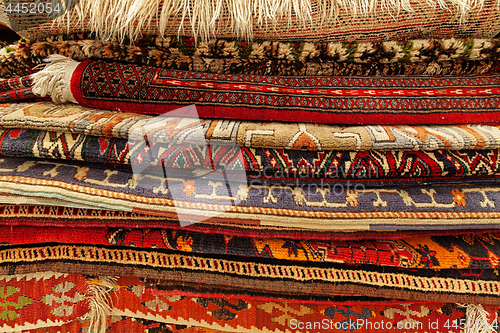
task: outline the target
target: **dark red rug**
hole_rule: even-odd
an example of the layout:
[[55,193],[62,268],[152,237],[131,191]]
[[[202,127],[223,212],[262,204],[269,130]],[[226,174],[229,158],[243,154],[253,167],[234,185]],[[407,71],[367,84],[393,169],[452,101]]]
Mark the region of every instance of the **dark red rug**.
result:
[[[198,115],[182,114],[182,116],[197,116],[205,118],[234,119],[247,119],[265,121],[285,121],[350,124],[434,124],[498,123],[500,119],[500,75],[462,76],[385,76],[381,77],[329,76],[289,77],[252,75],[233,75],[192,72],[114,62],[86,61],[80,63],[59,59],[38,74],[35,85],[52,75],[60,75],[62,79],[71,75],[71,89],[66,81],[66,93],[52,94],[53,101],[75,101],[85,106],[150,114],[164,114],[192,104],[196,104]],[[66,72],[55,69],[67,62]],[[61,91],[60,87],[50,88],[44,90]]]

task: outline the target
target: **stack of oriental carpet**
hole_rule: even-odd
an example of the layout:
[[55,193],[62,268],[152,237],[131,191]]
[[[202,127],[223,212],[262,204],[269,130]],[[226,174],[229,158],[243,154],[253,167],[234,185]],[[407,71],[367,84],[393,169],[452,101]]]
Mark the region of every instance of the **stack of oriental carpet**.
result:
[[16,4],[6,0],[0,2],[5,23],[16,29],[24,39],[0,51],[0,332],[360,332],[494,332],[499,331],[500,293],[500,40],[494,38],[500,31],[498,4],[487,1],[368,2],[304,1],[211,1],[187,2],[84,0],[66,7],[68,12],[58,17],[12,15]]

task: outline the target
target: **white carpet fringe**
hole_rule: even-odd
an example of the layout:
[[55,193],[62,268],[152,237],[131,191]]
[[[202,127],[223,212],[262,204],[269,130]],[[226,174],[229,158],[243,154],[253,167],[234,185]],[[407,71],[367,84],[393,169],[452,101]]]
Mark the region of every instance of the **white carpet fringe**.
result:
[[[152,26],[154,18],[160,35],[164,36],[168,25],[177,24],[179,36],[188,28],[195,37],[204,40],[216,37],[220,22],[226,22],[238,37],[249,40],[253,37],[254,25],[264,25],[271,29],[277,26],[279,19],[291,25],[293,21],[304,26],[312,24],[314,20],[319,20],[326,25],[335,23],[340,12],[350,14],[354,17],[365,16],[374,16],[380,13],[389,13],[393,18],[404,12],[413,12],[415,2],[408,0],[98,0],[79,0],[75,8],[57,19],[58,24],[69,25],[69,22],[80,24],[84,21],[90,25],[91,30],[104,40],[116,40],[122,44],[126,39],[135,40],[147,28]],[[417,0],[431,8],[439,7],[456,15],[464,23],[469,13],[483,8],[485,0]],[[495,0],[497,9],[500,1]],[[75,0],[54,0],[71,2]]]
[[119,289],[119,286],[116,284],[117,278],[109,277],[100,277],[100,280],[91,279],[87,280],[88,285],[88,289],[87,293],[90,297],[87,298],[90,308],[89,312],[81,320],[89,320],[90,324],[88,327],[88,332],[97,333],[105,333],[108,327],[107,323],[107,319],[111,314],[113,304],[110,297],[110,293]]
[[[482,305],[468,304],[456,304],[466,308],[466,314],[465,323],[459,322],[457,324],[458,327],[463,328],[460,332],[467,333],[494,333],[498,331],[493,327],[493,323],[497,320],[497,317],[491,320],[489,318],[489,313],[484,309]],[[498,327],[498,323],[494,325]]]
[[77,103],[72,94],[70,88],[70,79],[74,69],[78,64],[80,63],[64,56],[54,54],[45,59],[44,61],[49,63],[44,68],[44,69],[32,75],[33,81],[33,93],[41,97],[50,96],[53,102],[57,104],[61,104],[67,102]]

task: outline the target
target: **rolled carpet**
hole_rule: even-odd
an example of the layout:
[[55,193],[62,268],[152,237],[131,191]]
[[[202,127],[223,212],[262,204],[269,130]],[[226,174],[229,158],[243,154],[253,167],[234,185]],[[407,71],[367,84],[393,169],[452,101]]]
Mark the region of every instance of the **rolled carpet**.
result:
[[188,224],[207,220],[252,225],[278,226],[330,230],[348,230],[447,229],[451,226],[463,228],[496,228],[500,222],[498,178],[462,178],[389,180],[370,182],[364,179],[360,182],[331,180],[326,178],[314,179],[271,179],[214,171],[204,176],[180,175],[166,179],[162,173],[134,173],[130,170],[71,162],[47,161],[4,157],[0,162],[0,203],[63,205],[70,207],[115,210],[162,216],[179,220]]
[[409,151],[400,150],[380,151],[353,151],[345,150],[307,151],[266,148],[251,148],[215,142],[186,143],[173,139],[169,142],[154,142],[142,140],[129,140],[81,134],[13,128],[15,129],[0,129],[0,156],[77,161],[119,165],[133,168],[147,162],[151,166],[158,166],[179,171],[194,172],[198,170],[225,170],[229,172],[241,170],[250,175],[258,175],[266,177],[333,179],[378,180],[387,178],[464,177],[491,176],[500,175],[500,149],[480,150],[461,150]]
[[46,57],[55,54],[65,56],[77,61],[92,60],[115,61],[180,70],[221,74],[237,74],[292,76],[300,76],[417,75],[461,75],[498,74],[500,70],[499,57],[499,42],[495,39],[426,39],[395,41],[342,43],[338,42],[313,42],[259,41],[247,42],[239,40],[212,39],[205,42],[198,42],[191,38],[149,36],[133,45],[99,41],[84,35],[63,35],[30,42],[22,40],[0,56],[0,77],[10,77],[26,75],[27,70],[41,64]]
[[[459,236],[466,230],[467,234],[471,236],[488,232],[496,233],[500,225],[482,225],[461,225],[459,230],[455,225],[439,225],[439,228],[434,228],[430,225],[418,224],[411,226],[411,230],[406,230],[390,231],[376,230],[351,232],[354,230],[335,230],[293,227],[259,225],[250,220],[227,220],[222,223],[208,220],[199,222],[195,224],[181,226],[176,218],[172,218],[128,212],[78,208],[50,205],[0,204],[0,225],[8,226],[6,235],[18,232],[16,226],[27,226],[42,227],[47,229],[52,227],[67,228],[71,231],[75,228],[89,228],[86,230],[109,228],[116,230],[118,238],[123,234],[119,230],[125,230],[159,228],[167,228],[174,231],[191,232],[225,238],[230,237],[281,238],[298,241],[315,239],[321,241],[339,240],[346,241],[355,241],[371,239],[386,240],[439,236]],[[59,232],[57,237],[64,236],[65,232]],[[108,240],[113,241],[113,236]]]
[[60,103],[68,101],[88,106],[150,114],[165,114],[190,117],[194,115],[174,113],[179,107],[196,104],[198,115],[203,118],[236,119],[248,119],[264,121],[278,120],[338,124],[465,124],[469,123],[492,124],[500,120],[499,75],[439,77],[429,76],[391,77],[292,77],[214,74],[172,70],[161,68],[113,62],[93,61],[77,62],[61,56],[52,55],[50,64],[43,70],[33,75],[34,81],[33,92],[41,97],[50,96],[54,102]]
[[[200,137],[191,135],[200,131],[200,136],[204,137],[206,144],[215,145],[236,145],[240,147],[314,151],[337,150],[365,151],[370,150],[385,151],[389,150],[418,151],[451,150],[487,150],[500,148],[500,126],[466,124],[462,125],[386,125],[365,125],[355,126],[282,122],[266,122],[213,119],[188,120],[181,117],[164,117],[161,124],[149,133],[156,143],[165,143],[200,144]],[[0,127],[7,129],[30,129],[50,132],[84,134],[98,137],[119,138],[137,141],[143,139],[138,133],[147,124],[156,120],[154,116],[135,113],[96,109],[74,104],[55,104],[49,101],[36,103],[7,103],[0,105]]]
[[391,300],[396,299],[415,301],[450,302],[499,305],[500,299],[498,292],[500,285],[494,269],[412,269],[374,266],[348,266],[332,262],[324,263],[288,261],[265,258],[250,258],[226,255],[183,254],[161,249],[143,249],[132,247],[124,248],[98,245],[60,244],[37,244],[28,247],[20,246],[12,246],[0,250],[0,274],[24,274],[48,271],[54,271],[69,274],[80,274],[106,276],[131,276],[149,279],[157,279],[169,284],[205,287],[209,290],[217,289],[226,290],[245,290],[261,294],[286,294],[294,296],[319,297],[347,296],[360,295]]
[[17,226],[0,225],[0,241],[4,247],[39,245],[43,243],[101,245],[131,248],[152,249],[165,249],[184,254],[227,255],[255,258],[271,258],[284,261],[299,262],[333,262],[356,266],[369,265],[393,267],[403,267],[411,269],[498,269],[498,263],[490,258],[500,257],[500,231],[481,232],[477,230],[472,232],[464,232],[454,235],[440,235],[424,236],[417,233],[412,235],[401,233],[402,238],[381,239],[384,235],[373,235],[374,238],[356,239],[355,234],[351,234],[352,239],[322,240],[312,238],[299,240],[286,237],[276,238],[233,236],[196,232],[184,229],[165,229],[125,227],[121,228],[105,227],[63,227],[41,226],[37,227],[21,225]]
[[75,274],[62,274],[55,271],[0,276],[0,280],[5,289],[4,300],[9,306],[5,316],[0,318],[0,326],[5,332],[17,330],[32,333],[47,333],[89,331],[97,333],[112,332],[170,332],[175,333],[240,332],[270,331],[281,333],[289,332],[292,327],[308,327],[333,328],[351,327],[362,333],[373,331],[373,327],[406,327],[417,333],[432,332],[445,329],[449,332],[460,332],[452,326],[472,329],[497,327],[496,314],[499,310],[498,305],[444,302],[410,301],[353,296],[315,297],[299,296],[288,293],[266,294],[245,290],[236,291],[228,289],[216,288],[209,290],[200,285],[190,285],[130,276],[112,277]]

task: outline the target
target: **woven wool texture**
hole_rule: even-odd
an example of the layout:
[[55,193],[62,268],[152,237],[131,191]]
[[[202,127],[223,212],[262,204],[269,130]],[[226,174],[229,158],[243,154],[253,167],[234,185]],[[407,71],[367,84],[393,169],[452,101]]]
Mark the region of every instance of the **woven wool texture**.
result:
[[[207,290],[193,285],[181,287],[174,283],[152,279],[147,280],[131,276],[124,276],[112,280],[103,278],[73,274],[64,275],[56,272],[40,273],[25,275],[8,275],[2,277],[8,292],[5,299],[8,304],[16,304],[8,309],[9,317],[1,318],[4,330],[23,328],[32,332],[72,332],[91,329],[88,317],[92,315],[92,310],[85,306],[88,299],[97,299],[85,289],[98,288],[104,290],[101,297],[110,307],[103,319],[108,332],[142,332],[159,330],[180,333],[206,332],[236,329],[240,332],[254,332],[256,328],[282,333],[289,331],[290,324],[301,322],[306,323],[322,322],[343,324],[352,321],[359,332],[369,332],[369,326],[380,325],[389,321],[402,327],[407,323],[416,323],[412,332],[424,333],[437,326],[450,326],[450,332],[460,332],[455,328],[451,328],[451,322],[470,319],[473,313],[480,313],[484,321],[491,324],[499,307],[495,305],[480,305],[430,302],[426,301],[387,301],[366,297],[322,297],[314,300],[299,296],[250,293],[237,293],[233,291]],[[58,304],[57,311],[47,315],[55,321],[42,322],[37,315],[50,308],[51,304]],[[26,321],[20,325],[14,317],[22,318]]]
[[69,160],[107,164],[132,165],[142,165],[146,159],[152,165],[181,170],[210,169],[224,169],[228,171],[243,170],[251,174],[257,174],[269,177],[286,177],[346,179],[370,179],[412,177],[492,176],[500,174],[500,150],[472,150],[452,151],[446,150],[428,151],[327,151],[323,152],[258,148],[254,149],[221,144],[203,145],[174,143],[148,143],[144,140],[140,141],[129,141],[121,139],[91,136],[80,134],[53,132],[23,129],[0,130],[0,155],[15,157],[32,157],[59,160]]
[[178,176],[169,179],[167,188],[165,178],[145,173],[134,177],[130,170],[109,169],[99,166],[5,157],[1,162],[0,177],[0,201],[6,203],[64,205],[71,207],[116,210],[152,214],[175,218],[177,214],[176,207],[181,207],[188,212],[188,221],[211,219],[222,222],[226,220],[235,219],[247,224],[321,229],[352,230],[370,230],[419,229],[425,224],[442,230],[458,224],[475,228],[496,227],[500,216],[496,203],[499,199],[498,178],[472,179],[450,179],[422,182],[422,180],[396,182],[392,180],[365,184],[329,182],[324,179],[303,180],[297,179],[275,179],[270,183],[264,178],[235,179],[234,190],[238,192],[232,198],[217,183],[221,176],[217,171],[200,178]]
[[496,75],[443,77],[421,76],[372,78],[368,77],[291,77],[211,74],[183,71],[176,71],[163,68],[97,61],[86,61],[79,63],[60,56],[52,56],[53,62],[42,71],[34,75],[33,92],[43,97],[49,96],[57,103],[69,101],[89,106],[151,114],[162,114],[176,110],[181,106],[195,104],[200,117],[231,119],[247,119],[265,121],[280,120],[339,124],[440,124],[495,123],[500,120],[497,110],[500,104],[498,84],[500,76]]
[[2,294],[2,310],[0,318],[0,326],[4,331],[23,330],[28,330],[65,325],[70,326],[80,318],[89,312],[90,308],[88,301],[87,283],[82,275],[71,275],[55,272],[36,272],[32,274],[14,275],[0,275],[0,290]]
[[25,74],[27,68],[31,68],[41,63],[43,59],[52,54],[58,54],[80,61],[91,59],[98,60],[116,61],[174,69],[213,73],[293,76],[368,75],[419,75],[424,74],[457,75],[491,74],[498,73],[498,41],[494,39],[438,39],[383,42],[328,43],[324,42],[298,42],[294,43],[257,41],[247,42],[228,40],[214,40],[198,43],[189,38],[148,38],[134,45],[127,45],[90,39],[81,40],[79,35],[73,35],[71,40],[64,36],[54,36],[45,41],[37,41],[29,43],[23,40],[13,47],[13,51],[0,56],[0,74],[5,77]]
[[44,100],[32,92],[32,76],[24,76],[19,78],[14,78],[0,81],[0,103],[10,102],[29,101],[37,101]]
[[[445,269],[441,270],[396,268],[371,266],[364,267],[343,265],[334,263],[300,263],[273,259],[236,257],[224,255],[214,256],[172,253],[169,251],[157,249],[151,251],[135,248],[120,248],[103,246],[74,244],[65,245],[35,244],[27,248],[12,247],[0,250],[0,273],[23,274],[35,271],[63,270],[67,273],[109,276],[135,276],[144,278],[164,280],[191,285],[202,284],[208,289],[212,287],[223,289],[227,287],[234,290],[251,287],[254,293],[267,293],[317,296],[358,295],[381,298],[439,302],[454,302],[498,305],[500,301],[497,291],[500,286],[494,270],[484,269],[475,270]],[[474,293],[470,293],[469,289],[478,290]]]
[[[292,323],[348,323],[346,331],[373,333],[368,324],[423,323],[405,330],[412,333],[465,332],[465,328],[453,323],[475,323],[471,330],[492,332],[490,325],[500,313],[499,279],[500,231],[500,41],[494,38],[500,31],[500,9],[490,0],[401,1],[265,0],[210,1],[156,0],[80,0],[70,13],[50,22],[39,15],[9,17],[9,24],[28,38],[0,51],[0,331],[61,332],[293,332]],[[362,319],[366,322],[353,328],[350,322]],[[315,326],[303,331],[320,332]]]
[[296,262],[334,262],[349,265],[370,265],[422,269],[497,269],[497,264],[489,259],[500,255],[500,232],[469,234],[424,236],[381,240],[382,239],[361,239],[324,241],[312,239],[304,240],[294,240],[283,238],[228,237],[222,235],[209,235],[185,230],[124,228],[64,228],[56,227],[0,226],[2,233],[1,242],[10,245],[25,245],[42,243],[55,243],[64,244],[75,243],[93,245],[113,245],[125,247],[138,247],[142,249],[166,249],[181,253],[213,255],[227,255],[257,258],[271,258]]
[[[309,240],[314,239],[327,241],[334,240],[351,240],[372,239],[376,238],[380,240],[402,239],[418,237],[443,236],[456,236],[462,234],[466,228],[469,235],[474,235],[488,231],[495,233],[495,229],[484,229],[488,226],[475,226],[471,230],[462,224],[458,230],[452,225],[439,227],[424,224],[411,226],[412,231],[406,231],[400,225],[397,231],[388,231],[374,230],[370,231],[336,230],[317,229],[311,228],[306,229],[281,226],[273,226],[259,225],[250,220],[228,220],[223,223],[208,220],[189,225],[180,226],[177,219],[173,218],[120,211],[116,211],[76,208],[60,206],[18,204],[20,205],[0,204],[0,210],[1,224],[8,226],[27,226],[46,227],[50,226],[78,228],[100,228],[107,227],[128,229],[133,228],[164,228],[187,232],[194,232],[206,235],[224,235],[230,237],[282,238],[297,240]],[[490,224],[490,228],[496,227]]]
[[[187,125],[182,123],[180,117],[171,117],[163,120],[165,126],[151,134],[159,143],[200,144],[199,139],[193,139],[188,134],[194,127],[204,132],[206,144],[218,144],[237,145],[241,147],[315,151],[332,150],[376,151],[399,150],[429,151],[436,150],[486,150],[500,148],[500,126],[476,125],[435,125],[411,126],[407,125],[391,126],[350,126],[319,124],[239,121],[235,120],[212,120],[204,119]],[[140,140],[139,129],[152,120],[154,116],[115,111],[95,109],[73,104],[63,104],[57,105],[51,102],[37,103],[7,103],[0,106],[0,126],[4,128],[23,128],[53,132],[83,134],[101,137],[109,137],[136,140]]]
[[[364,325],[353,325],[360,332],[370,332],[368,321],[372,324],[390,321],[395,325],[399,322],[424,322],[429,326],[429,318],[434,318],[444,326],[447,320],[452,321],[456,318],[463,318],[467,316],[467,307],[454,304],[419,302],[399,302],[374,300],[369,298],[349,297],[337,297],[316,302],[306,299],[293,299],[289,296],[281,298],[263,297],[248,295],[242,296],[205,293],[195,291],[183,294],[186,298],[180,299],[180,295],[170,290],[169,286],[165,286],[165,290],[159,290],[162,286],[155,282],[145,286],[145,296],[132,295],[133,288],[121,288],[119,294],[125,300],[129,300],[128,307],[126,301],[118,303],[115,309],[119,309],[119,313],[132,313],[139,318],[149,318],[159,320],[164,316],[165,311],[161,311],[155,304],[159,303],[164,306],[168,305],[179,311],[183,305],[185,315],[181,315],[173,321],[181,323],[181,319],[193,317],[192,313],[199,313],[203,320],[198,319],[203,326],[218,330],[236,328],[241,332],[250,332],[257,328],[263,330],[271,330],[275,332],[285,332],[289,330],[292,319],[306,323],[320,322],[325,319],[328,323],[333,322],[345,323],[354,322],[357,318],[364,320]],[[488,322],[492,322],[497,306],[484,306],[477,307],[488,314]],[[411,332],[429,332],[429,327],[416,327]],[[246,324],[242,323],[242,318],[246,318]],[[135,285],[142,285],[130,279]],[[143,300],[142,305],[138,304],[139,300]],[[452,333],[460,330],[451,329]]]
[[[111,39],[116,36],[120,42],[130,39],[134,40],[142,34],[155,34],[163,36],[184,35],[207,39],[213,37],[251,39],[318,40],[400,40],[416,38],[443,37],[482,38],[495,36],[498,31],[499,16],[495,3],[491,1],[449,2],[403,2],[396,1],[394,5],[380,2],[365,4],[361,2],[340,3],[331,1],[305,1],[293,4],[289,1],[277,1],[279,8],[267,2],[247,1],[238,3],[228,2],[217,2],[215,7],[200,3],[193,5],[176,0],[163,7],[160,1],[152,1],[135,3],[127,2],[116,5],[110,1],[102,0],[98,4],[85,0],[80,0],[70,14],[62,16],[59,22],[47,21],[47,14],[10,16],[10,24],[21,36],[34,39],[49,35],[77,32],[94,31],[101,39]],[[106,17],[103,12],[110,13]]]

